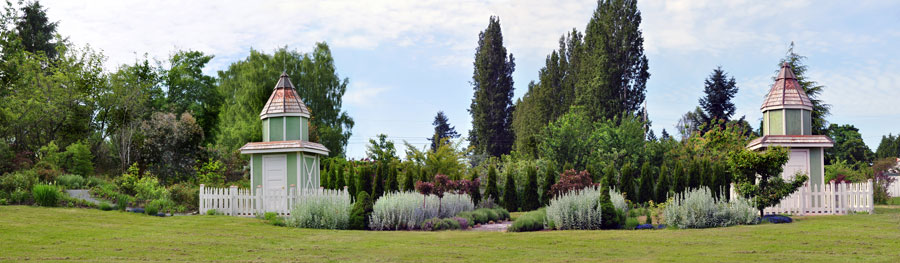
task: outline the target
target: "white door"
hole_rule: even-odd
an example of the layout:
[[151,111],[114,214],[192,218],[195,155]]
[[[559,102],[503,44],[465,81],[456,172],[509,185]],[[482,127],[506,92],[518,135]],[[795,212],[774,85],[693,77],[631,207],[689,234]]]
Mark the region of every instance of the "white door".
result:
[[794,149],[796,150],[791,150],[788,162],[785,164],[782,176],[785,180],[790,180],[794,178],[797,173],[809,175],[809,151],[804,149],[800,150]]
[[286,180],[286,155],[276,155],[272,156],[263,156],[263,178],[264,200],[264,206],[266,211],[279,212],[286,209],[286,197],[287,193]]

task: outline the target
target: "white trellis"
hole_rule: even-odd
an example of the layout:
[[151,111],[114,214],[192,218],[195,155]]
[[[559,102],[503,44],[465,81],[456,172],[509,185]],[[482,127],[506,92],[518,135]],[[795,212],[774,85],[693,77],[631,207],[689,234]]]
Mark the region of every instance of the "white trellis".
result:
[[282,216],[290,215],[290,211],[298,202],[302,202],[304,195],[328,194],[337,193],[349,195],[346,189],[340,190],[331,190],[320,188],[298,188],[292,184],[288,189],[284,189],[264,191],[262,187],[258,185],[255,196],[249,189],[240,189],[236,186],[232,186],[228,188],[221,188],[207,187],[201,183],[199,194],[199,213],[205,213],[210,210],[214,210],[218,213],[226,215],[237,216],[254,216],[268,212],[273,212]]
[[[867,182],[857,183],[837,183],[831,182],[824,185],[811,185],[808,183],[789,196],[785,198],[777,205],[765,208],[764,214],[820,215],[833,214],[844,214],[856,212],[865,212],[872,213],[874,210],[873,192],[874,193],[872,180],[870,178]],[[735,197],[734,185],[732,185],[731,198]]]

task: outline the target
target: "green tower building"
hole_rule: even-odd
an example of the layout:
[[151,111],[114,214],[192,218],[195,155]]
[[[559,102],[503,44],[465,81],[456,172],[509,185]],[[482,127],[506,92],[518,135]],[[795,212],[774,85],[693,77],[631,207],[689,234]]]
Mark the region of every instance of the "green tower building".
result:
[[253,189],[253,193],[272,196],[281,195],[285,196],[295,186],[297,190],[314,189],[320,188],[320,156],[327,156],[329,150],[321,144],[309,141],[309,127],[310,111],[300,98],[286,73],[282,73],[270,97],[261,112],[263,142],[250,142],[240,148],[241,153],[250,155],[251,184]]
[[822,186],[824,182],[824,149],[833,146],[833,141],[825,135],[813,135],[811,127],[811,113],[814,107],[808,96],[799,84],[789,65],[784,63],[773,85],[761,107],[763,115],[763,136],[750,142],[748,148],[754,150],[761,150],[773,146],[781,146],[790,148],[790,157],[784,168],[782,178],[789,179],[798,173],[808,174],[810,185]]

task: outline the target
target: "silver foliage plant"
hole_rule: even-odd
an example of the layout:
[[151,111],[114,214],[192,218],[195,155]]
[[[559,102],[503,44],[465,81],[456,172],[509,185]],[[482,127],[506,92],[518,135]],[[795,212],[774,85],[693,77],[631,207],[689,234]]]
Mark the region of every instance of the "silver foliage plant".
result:
[[422,194],[413,192],[395,192],[386,194],[377,200],[373,206],[373,211],[369,219],[369,227],[373,230],[412,230],[418,228],[425,220],[437,217],[442,218],[447,218],[455,216],[458,212],[471,211],[476,207],[470,197],[466,194],[457,194],[447,193],[440,201],[436,195],[430,195],[425,198]]
[[666,204],[664,215],[668,225],[683,229],[688,228],[706,228],[758,223],[758,216],[759,212],[749,200],[741,197],[736,197],[727,202],[724,198],[715,198],[712,193],[708,188],[704,188],[693,189],[684,193],[678,194]]
[[350,194],[345,190],[330,190],[318,189],[316,190],[304,191],[297,196],[296,202],[291,211],[291,215],[287,219],[286,224],[293,227],[325,229],[344,229],[348,228],[351,205]]
[[627,204],[624,196],[613,188],[612,187],[609,191],[610,196],[610,200],[613,204],[616,210],[622,211],[623,213],[628,211],[628,206]]

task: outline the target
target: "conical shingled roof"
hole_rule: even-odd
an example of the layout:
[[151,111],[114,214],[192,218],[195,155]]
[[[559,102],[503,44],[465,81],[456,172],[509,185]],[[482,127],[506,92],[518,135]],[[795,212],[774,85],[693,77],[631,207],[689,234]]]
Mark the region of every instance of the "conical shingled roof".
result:
[[781,70],[778,75],[774,84],[768,94],[766,99],[760,108],[764,111],[773,109],[792,108],[796,108],[812,110],[813,105],[808,96],[797,81],[795,76],[790,67],[787,63],[783,63]]
[[307,106],[302,102],[300,97],[294,88],[286,72],[283,72],[280,77],[270,97],[260,113],[260,118],[263,119],[268,117],[285,116],[301,116],[308,117],[310,116],[310,112]]

